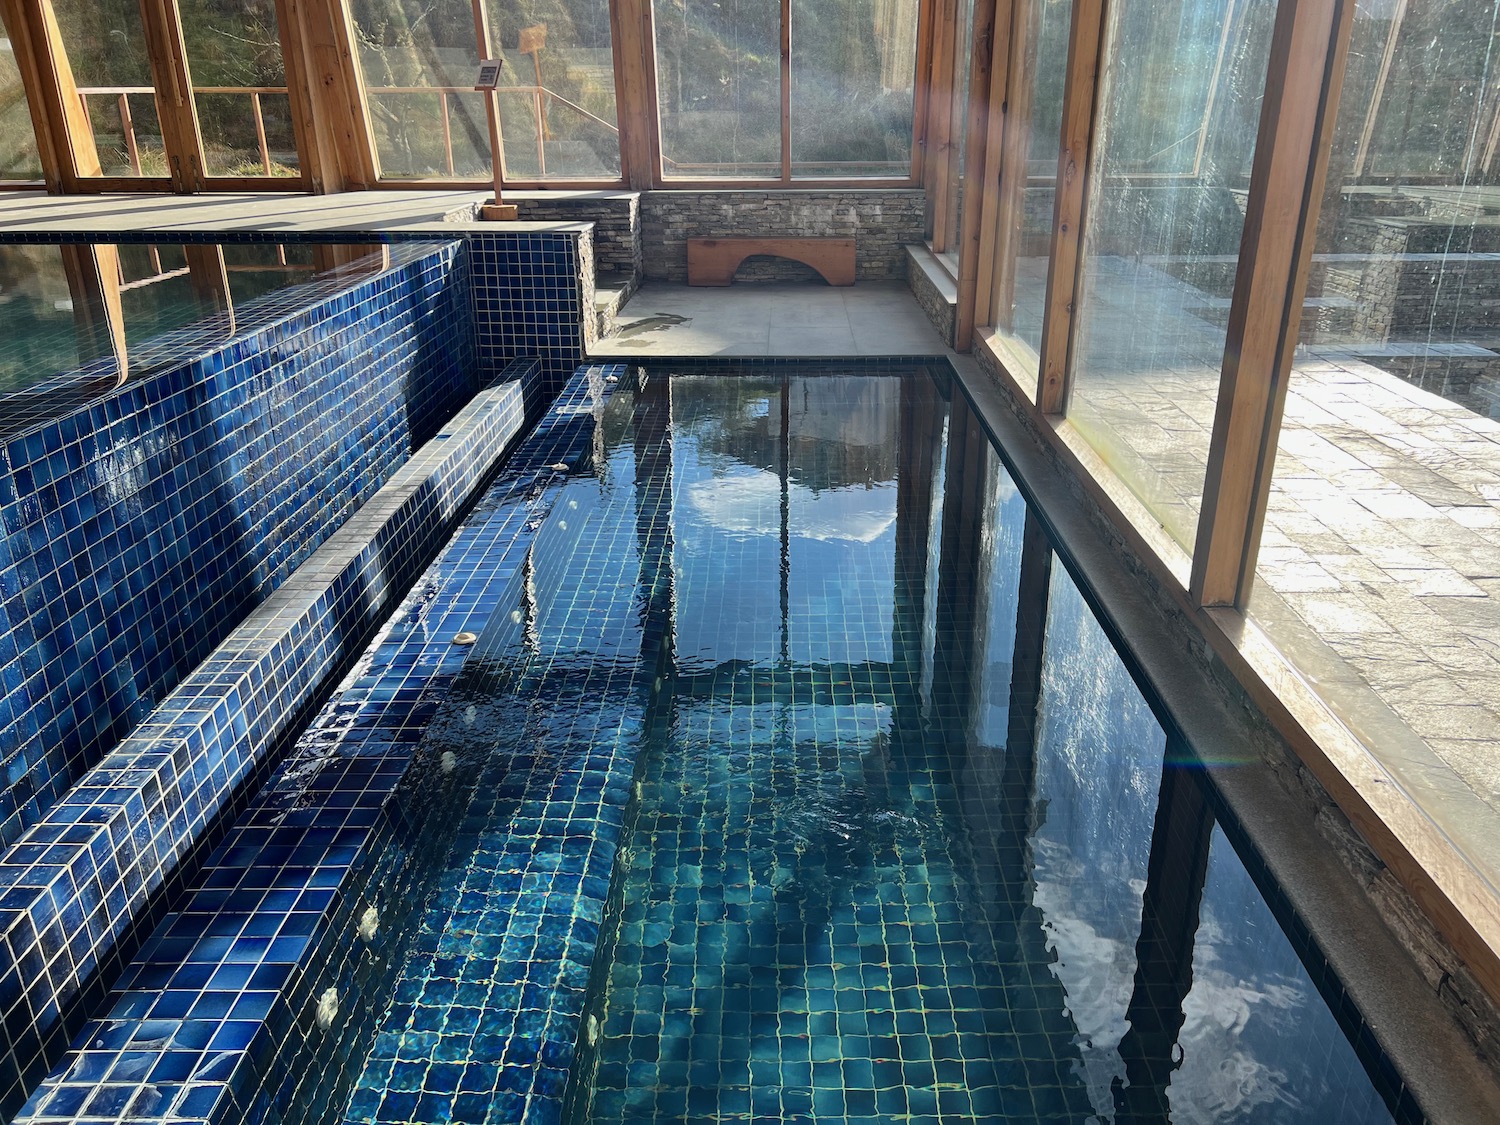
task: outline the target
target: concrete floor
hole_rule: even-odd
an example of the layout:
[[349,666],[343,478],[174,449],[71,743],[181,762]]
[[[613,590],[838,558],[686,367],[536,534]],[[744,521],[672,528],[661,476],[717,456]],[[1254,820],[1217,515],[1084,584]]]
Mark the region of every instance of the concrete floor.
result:
[[618,332],[595,345],[592,356],[626,358],[714,356],[763,357],[824,357],[935,356],[949,352],[903,281],[864,281],[848,288],[834,288],[817,281],[742,283],[723,289],[647,282],[618,314]]

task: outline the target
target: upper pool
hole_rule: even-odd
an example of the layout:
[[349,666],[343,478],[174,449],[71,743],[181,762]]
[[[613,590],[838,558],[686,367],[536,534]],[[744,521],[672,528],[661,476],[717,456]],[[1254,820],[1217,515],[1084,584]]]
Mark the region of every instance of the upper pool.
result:
[[193,357],[194,349],[219,343],[264,320],[267,313],[307,305],[316,294],[302,288],[338,271],[343,281],[382,268],[381,246],[241,243],[222,244],[35,244],[0,244],[0,398],[27,391],[61,377],[121,380]]
[[763,372],[755,375],[654,374],[603,402],[592,450],[571,471],[515,583],[508,587],[425,751],[441,762],[440,811],[422,837],[426,886],[382,915],[382,927],[409,936],[344,1115],[352,1121],[787,1122],[1263,1122],[1365,1125],[1421,1115],[1217,797],[1193,753],[1132,679],[959,394],[927,373]]

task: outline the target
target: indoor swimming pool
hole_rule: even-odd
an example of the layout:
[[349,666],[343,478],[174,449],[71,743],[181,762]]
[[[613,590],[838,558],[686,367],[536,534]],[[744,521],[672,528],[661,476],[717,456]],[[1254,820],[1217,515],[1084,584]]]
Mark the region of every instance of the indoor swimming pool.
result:
[[[554,466],[568,476],[420,751],[424,816],[402,833],[416,854],[417,883],[377,895],[391,955],[388,993],[363,1000],[369,1031],[350,1035],[346,1122],[1028,1122],[1273,1122],[1360,1125],[1421,1115],[1214,793],[1195,755],[1136,685],[957,389],[924,371],[760,367],[735,374],[633,373],[559,409],[598,418],[585,441]],[[338,1116],[303,1104],[284,1119]]]

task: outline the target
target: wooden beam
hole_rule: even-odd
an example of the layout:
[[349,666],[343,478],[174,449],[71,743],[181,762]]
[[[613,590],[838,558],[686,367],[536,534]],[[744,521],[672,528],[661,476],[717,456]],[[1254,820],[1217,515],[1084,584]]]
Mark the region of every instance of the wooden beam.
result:
[[23,86],[35,134],[39,158],[48,191],[54,194],[78,192],[81,179],[101,175],[101,167],[95,143],[64,47],[51,0],[0,0],[0,14],[9,36]]
[[139,0],[147,53],[156,93],[155,99],[172,189],[179,193],[199,192],[205,189],[202,141],[176,0]]
[[987,300],[993,268],[994,225],[981,222],[987,210],[993,219],[999,178],[999,160],[1004,123],[1004,98],[1009,62],[1012,0],[976,0],[970,55],[971,61],[963,125],[966,130],[965,166],[962,203],[959,210],[958,242],[959,264],[954,350],[965,353],[971,347],[980,288]]
[[1245,607],[1252,585],[1291,364],[1296,344],[1351,32],[1355,0],[1283,0],[1278,6],[1233,298],[1189,591],[1195,605]]
[[1074,0],[1071,16],[1070,43],[1065,84],[1053,228],[1046,289],[1037,402],[1044,414],[1064,413],[1070,389],[1070,357],[1074,314],[1083,253],[1082,234],[1094,132],[1098,81],[1101,67],[1109,0]]
[[123,311],[120,264],[117,247],[109,244],[65,244],[59,247],[72,302],[80,365],[111,355],[117,363],[117,380],[124,383],[129,369]]
[[365,87],[354,48],[354,28],[346,0],[280,0],[285,13],[281,31],[289,91],[295,79],[305,94],[303,128],[310,131],[312,142],[302,155],[309,160],[313,191],[328,192],[374,188],[378,179],[378,163]]
[[651,0],[616,0],[611,5],[611,30],[615,72],[617,119],[620,135],[622,170],[626,182],[632,190],[650,190],[661,183],[661,165],[657,105],[653,22]]

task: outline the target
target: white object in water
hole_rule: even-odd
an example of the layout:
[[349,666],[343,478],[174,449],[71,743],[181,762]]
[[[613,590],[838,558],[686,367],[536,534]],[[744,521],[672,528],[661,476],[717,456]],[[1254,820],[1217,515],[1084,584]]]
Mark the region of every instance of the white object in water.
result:
[[336,988],[331,986],[320,995],[317,1005],[315,1019],[320,1030],[326,1031],[331,1027],[339,1009],[339,996]]
[[361,915],[358,922],[357,931],[359,938],[367,944],[372,943],[378,933],[379,927],[379,914],[377,909],[373,904],[367,906]]
[[440,768],[444,774],[450,774],[456,769],[457,761],[456,756],[452,750],[444,750],[440,758]]
[[461,631],[452,638],[452,644],[465,646],[472,645],[477,641],[478,637],[476,633],[469,631]]

